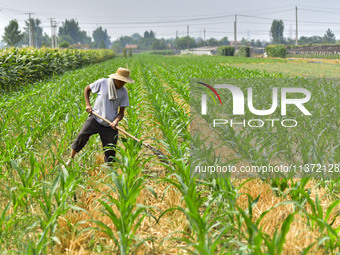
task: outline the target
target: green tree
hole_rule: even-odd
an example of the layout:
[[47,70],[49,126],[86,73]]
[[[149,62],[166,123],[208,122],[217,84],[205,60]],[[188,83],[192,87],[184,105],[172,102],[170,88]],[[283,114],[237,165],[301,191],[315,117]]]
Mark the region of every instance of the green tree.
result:
[[220,39],[219,44],[222,45],[229,45],[230,43],[228,39],[228,37],[222,37],[224,38]]
[[254,45],[256,47],[262,47],[262,43],[259,39],[257,40],[256,41]]
[[133,33],[135,34],[131,35],[131,37],[134,41],[138,42],[142,37],[139,33]]
[[118,52],[122,50],[123,48],[117,39],[111,46],[111,50],[115,51],[113,52]]
[[144,33],[144,37],[145,39],[150,38],[155,38],[155,34],[151,29],[150,32],[146,31]]
[[68,43],[70,42],[64,41],[58,45],[60,46],[58,47],[63,48],[68,48],[70,44]]
[[[138,44],[138,41],[135,39],[139,36],[136,36],[136,34],[133,34],[134,38],[129,36],[123,36],[118,39],[112,43],[111,49],[115,51],[116,52],[122,51],[124,47],[126,47],[127,44],[131,45],[132,44]],[[141,36],[140,38],[142,38]]]
[[[154,47],[158,47],[157,39],[155,38],[155,34],[151,29],[149,33],[149,31],[145,31],[144,34],[144,36],[137,42],[138,44],[141,49],[153,49]],[[154,43],[156,45],[153,47]]]
[[108,48],[110,44],[110,38],[107,33],[107,29],[103,30],[101,26],[94,30],[92,36],[94,40],[96,47],[103,48]]
[[66,42],[70,44],[73,44],[74,42],[73,38],[69,35],[62,35],[64,36],[59,36],[58,38],[58,42]]
[[336,39],[334,34],[328,27],[328,29],[325,34],[323,38],[323,42],[327,44],[334,44],[336,43]]
[[323,42],[323,37],[319,36],[312,36],[310,37],[302,36],[298,39],[298,43],[299,45],[312,44],[322,44]]
[[206,41],[206,46],[218,46],[219,44],[219,43],[215,38],[211,38],[207,40]]
[[98,48],[101,49],[106,49],[106,45],[105,45],[104,41],[101,41],[99,44]]
[[51,45],[51,39],[45,32],[44,35],[42,38],[42,45],[40,46],[45,47],[50,47]]
[[254,48],[255,44],[255,39],[253,39],[249,42],[249,46],[253,46]]
[[285,40],[283,36],[284,28],[284,24],[282,20],[278,20],[274,19],[272,23],[271,30],[270,28],[270,33],[272,37],[272,43],[275,44],[284,44],[285,42]]
[[189,46],[189,48],[193,48],[197,46],[195,41],[194,38],[193,38],[186,36],[184,37],[179,37],[175,39],[174,43],[174,47],[177,49],[187,49],[187,46]]
[[91,38],[91,37],[86,35],[88,34],[84,31],[81,31],[80,34],[80,41],[78,41],[84,44],[91,44],[92,39]]
[[246,46],[248,46],[250,43],[248,40],[243,37],[242,37],[241,41],[241,45]]
[[286,40],[286,44],[289,45],[295,45],[296,42],[295,39],[293,39],[288,37]]
[[318,44],[322,44],[323,40],[324,39],[320,36],[314,36],[310,37],[311,39],[311,43]]
[[87,44],[91,43],[91,38],[87,36],[87,35],[85,31],[81,31],[78,22],[73,19],[69,20],[66,19],[65,22],[62,22],[62,26],[60,27],[59,28],[58,36],[64,38],[68,38],[63,40],[70,42],[68,43],[72,44],[75,44],[80,43]]
[[310,37],[305,36],[301,36],[298,40],[298,44],[300,45],[304,45],[310,43],[311,43],[310,38]]
[[199,38],[195,38],[196,43],[196,47],[204,47],[206,44],[202,38],[200,36]]
[[19,29],[19,26],[17,20],[11,20],[9,23],[9,25],[5,27],[4,32],[3,39],[7,44],[11,46],[15,46],[22,40],[23,36],[23,35]]
[[149,33],[150,32],[146,31],[144,33],[144,38],[149,38],[150,36],[149,37]]
[[163,50],[167,49],[167,45],[164,39],[159,39],[161,40],[155,39],[154,38],[154,42],[152,44],[151,49],[154,50]]
[[[43,29],[41,26],[41,20],[39,19],[32,19],[33,40],[34,41],[33,44],[35,47],[42,47],[42,46],[45,41],[46,44],[46,39],[44,34],[43,36]],[[28,45],[29,43],[30,24],[30,20],[29,19],[25,21],[25,25],[24,29],[25,31],[24,33],[24,37],[22,41],[22,44],[24,44]]]

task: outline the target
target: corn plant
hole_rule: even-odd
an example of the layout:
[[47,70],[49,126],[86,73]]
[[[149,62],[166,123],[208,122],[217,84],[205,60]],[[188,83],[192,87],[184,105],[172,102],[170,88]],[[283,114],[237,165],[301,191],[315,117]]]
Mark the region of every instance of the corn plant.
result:
[[223,254],[226,248],[227,243],[223,237],[233,227],[225,219],[225,215],[220,204],[216,209],[215,197],[209,200],[202,195],[203,191],[198,191],[197,186],[197,179],[190,177],[190,170],[185,171],[181,171],[182,175],[177,174],[173,174],[164,180],[176,188],[181,194],[185,203],[185,208],[181,207],[170,208],[166,210],[161,214],[160,218],[164,216],[165,214],[174,210],[178,210],[185,214],[189,224],[190,232],[180,231],[179,233],[183,236],[178,238],[172,237],[167,238],[164,240],[171,239],[187,243],[185,250],[192,254],[214,254],[218,253]]
[[290,226],[294,219],[294,214],[290,214],[283,222],[281,229],[281,231],[278,235],[277,229],[275,232],[273,237],[271,241],[267,234],[266,237],[264,239],[265,244],[267,248],[267,253],[270,254],[281,254],[283,251],[283,246],[285,242],[285,238],[289,230]]
[[[111,176],[114,185],[110,187],[118,196],[118,200],[107,194],[108,201],[99,200],[104,208],[104,214],[108,216],[117,230],[117,233],[111,228],[99,221],[95,220],[94,221],[103,232],[107,234],[109,238],[113,240],[118,249],[114,251],[120,254],[128,254],[135,249],[145,241],[137,236],[136,233],[145,216],[147,215],[147,207],[136,204],[136,200],[144,186],[144,178],[139,177],[129,183],[128,178],[126,174],[118,175],[112,172]],[[114,212],[113,207],[115,206],[119,213],[118,215]]]
[[74,50],[68,49],[64,50],[58,49],[49,49],[45,48],[41,49],[23,48],[8,48],[0,52],[1,73],[0,86],[0,91],[8,91],[16,89],[22,86],[22,83],[30,83],[55,74],[60,74],[68,70],[79,68],[92,63],[95,63],[114,57],[114,52],[107,50]]
[[[139,153],[141,149],[141,144],[131,139],[127,139],[122,141],[124,148],[120,147],[116,149],[120,156],[115,159],[123,173],[119,175],[115,169],[110,168],[112,172],[109,175],[112,181],[112,185],[108,185],[111,191],[118,195],[118,200],[109,194],[106,194],[106,200],[99,200],[104,209],[104,214],[108,216],[117,230],[117,233],[112,229],[98,220],[93,220],[103,232],[107,234],[113,241],[117,248],[113,251],[120,254],[129,254],[134,251],[142,244],[147,241],[138,237],[136,233],[144,218],[151,213],[154,209],[137,203],[137,199],[140,194],[141,190],[145,188],[146,178],[142,173],[143,166],[152,158],[147,159],[143,159]],[[138,121],[138,117],[139,111],[143,110],[142,103],[143,98],[141,96],[138,89],[138,84],[130,89],[130,103],[135,107],[127,108],[128,114],[126,121],[126,127],[132,134],[137,136],[141,135],[142,123]],[[115,212],[113,208],[117,209],[118,213]]]
[[[304,220],[304,228],[319,233],[319,239],[307,247],[300,247],[303,254],[308,254],[313,247],[326,253],[337,253],[339,245],[338,208],[339,179],[320,178],[314,188],[326,188],[332,200],[325,209],[321,197],[311,198],[311,189],[306,188],[312,178],[296,180],[290,176],[286,178],[262,179],[264,183],[269,184],[275,194],[285,200],[262,213],[258,219],[254,220],[254,211],[260,199],[248,197],[248,205],[244,208],[238,204],[238,198],[245,195],[240,192],[240,188],[252,179],[248,178],[241,184],[234,184],[234,178],[212,178],[198,179],[202,176],[193,176],[190,167],[190,147],[194,145],[193,153],[199,158],[211,155],[209,165],[220,160],[211,147],[201,150],[204,140],[190,135],[189,102],[198,113],[201,102],[190,102],[190,79],[251,78],[255,81],[264,78],[274,78],[287,79],[284,75],[255,70],[247,70],[233,65],[237,63],[286,63],[278,60],[210,57],[189,57],[135,56],[129,59],[118,58],[88,67],[71,71],[59,76],[63,72],[105,59],[105,52],[85,52],[52,50],[10,49],[0,56],[2,84],[14,80],[12,88],[1,84],[1,90],[15,90],[1,95],[0,104],[0,225],[0,253],[17,252],[27,254],[50,253],[61,246],[58,217],[68,217],[67,210],[81,210],[72,198],[75,191],[91,184],[85,174],[93,166],[98,154],[103,154],[98,138],[92,138],[74,162],[64,172],[60,167],[69,154],[69,147],[87,116],[84,110],[83,88],[97,79],[105,77],[120,66],[129,66],[136,83],[127,86],[131,104],[121,125],[129,132],[141,139],[154,139],[155,134],[160,138],[157,144],[165,151],[169,159],[167,164],[161,164],[167,171],[161,179],[145,174],[144,168],[153,156],[141,149],[141,144],[125,138],[119,140],[116,162],[110,167],[96,166],[109,177],[102,179],[90,178],[98,183],[98,187],[109,185],[109,192],[103,192],[100,202],[104,214],[112,220],[113,227],[97,222],[97,230],[107,234],[114,244],[107,247],[94,234],[91,242],[96,243],[106,251],[124,254],[138,252],[138,246],[155,237],[151,234],[143,239],[139,234],[139,226],[145,217],[156,217],[154,212],[160,209],[137,204],[137,198],[146,187],[156,196],[156,192],[146,186],[150,180],[173,187],[181,196],[184,205],[164,209],[161,213],[162,220],[176,210],[185,215],[188,227],[178,233],[180,237],[174,238],[175,233],[171,233],[167,239],[184,242],[186,251],[197,254],[232,253],[242,254],[283,253],[286,233],[298,212]],[[227,128],[217,133],[234,152],[228,164],[235,164],[245,161],[251,164],[268,164],[271,160],[296,164],[315,162],[328,163],[339,163],[339,132],[337,96],[338,84],[334,81],[313,82],[296,77],[290,80],[293,87],[308,86],[313,96],[310,103],[313,120],[297,114],[299,109],[291,109],[292,114],[297,116],[298,127],[287,130],[279,126],[274,131],[270,128],[246,130]],[[259,225],[270,210],[284,204],[294,204],[294,212],[272,236],[266,235]],[[267,88],[262,88],[259,83],[254,83],[254,90],[264,92],[258,108],[267,106],[262,102],[270,100]],[[51,75],[55,75],[48,81],[27,85],[18,73],[22,71],[26,81],[40,80]],[[67,226],[78,234],[79,224]],[[208,122],[215,116],[210,115],[204,120]],[[147,122],[153,128],[147,128],[143,124]],[[36,71],[38,65],[45,67]],[[223,99],[231,99],[226,95]]]

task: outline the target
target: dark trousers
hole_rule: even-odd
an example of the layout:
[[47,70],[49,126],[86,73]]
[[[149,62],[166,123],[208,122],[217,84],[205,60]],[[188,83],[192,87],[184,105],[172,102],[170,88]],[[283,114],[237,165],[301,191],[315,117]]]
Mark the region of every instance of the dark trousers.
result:
[[74,142],[72,143],[71,148],[75,150],[77,153],[87,144],[88,140],[91,135],[99,133],[102,143],[105,153],[104,162],[114,162],[115,152],[115,148],[117,143],[118,135],[118,130],[107,127],[101,125],[96,121],[92,115],[90,115],[84,124],[82,128],[78,134]]

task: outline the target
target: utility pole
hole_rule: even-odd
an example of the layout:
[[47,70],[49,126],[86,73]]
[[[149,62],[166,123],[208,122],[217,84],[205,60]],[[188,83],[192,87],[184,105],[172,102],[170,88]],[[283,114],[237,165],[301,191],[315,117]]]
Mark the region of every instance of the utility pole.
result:
[[187,25],[187,48],[189,51],[189,25]]
[[206,46],[206,29],[204,27],[204,46]]
[[34,43],[33,28],[33,23],[31,17],[31,15],[35,14],[33,13],[24,13],[29,15],[29,45],[30,47],[34,47]]
[[178,31],[176,29],[176,39],[178,36]]
[[296,45],[298,45],[298,18],[297,9],[297,5],[295,9],[296,11]]
[[237,49],[237,15],[235,15],[234,28],[234,41],[235,53]]
[[53,39],[54,47],[57,47],[58,46],[56,32],[57,27],[57,23],[55,20],[53,23]]
[[54,24],[53,18],[50,18],[51,24],[51,47],[54,48],[55,47],[54,40],[54,26],[53,22]]

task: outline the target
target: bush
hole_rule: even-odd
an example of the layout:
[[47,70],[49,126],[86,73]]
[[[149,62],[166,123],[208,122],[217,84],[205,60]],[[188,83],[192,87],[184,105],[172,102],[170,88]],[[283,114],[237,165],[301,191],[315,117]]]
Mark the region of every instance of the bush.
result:
[[64,41],[60,43],[59,46],[61,48],[68,48],[70,44],[69,42],[65,41]]
[[218,48],[217,51],[218,55],[227,56],[234,56],[235,51],[235,47],[231,46],[222,46]]
[[266,52],[268,57],[276,57],[285,58],[287,53],[287,50],[285,45],[270,45],[266,47]]
[[124,47],[123,51],[122,55],[124,55],[122,56],[126,58],[127,56],[127,52],[126,54],[127,49],[125,48]]
[[250,57],[250,47],[245,46],[241,46],[243,47],[240,47],[237,53],[237,56],[240,57]]
[[150,54],[163,55],[174,55],[174,52],[171,50],[151,50],[153,51],[148,51],[144,53]]

